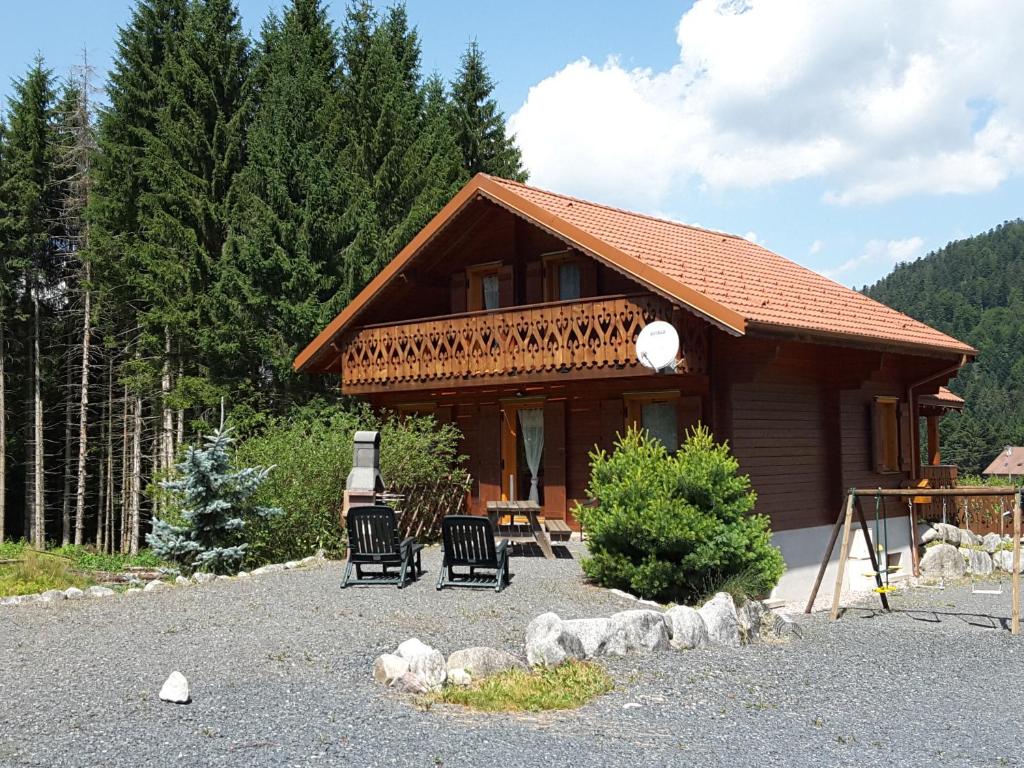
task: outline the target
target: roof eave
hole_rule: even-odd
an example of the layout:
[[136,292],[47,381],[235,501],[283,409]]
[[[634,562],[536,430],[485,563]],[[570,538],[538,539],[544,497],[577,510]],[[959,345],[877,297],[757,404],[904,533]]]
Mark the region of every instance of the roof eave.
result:
[[886,351],[897,351],[914,354],[923,354],[927,356],[958,357],[966,356],[969,362],[977,356],[977,350],[970,346],[961,342],[955,344],[943,345],[903,341],[865,334],[855,334],[837,331],[830,331],[750,320],[748,324],[748,332],[777,336],[782,336],[814,343],[825,341],[842,342],[846,345]]

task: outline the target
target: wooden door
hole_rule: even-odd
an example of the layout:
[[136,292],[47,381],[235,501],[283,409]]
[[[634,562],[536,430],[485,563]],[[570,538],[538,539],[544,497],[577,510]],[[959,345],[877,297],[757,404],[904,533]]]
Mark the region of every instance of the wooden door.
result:
[[520,410],[535,409],[543,409],[543,400],[532,399],[527,401],[510,401],[501,403],[501,500],[521,500],[525,498],[521,488],[520,476],[522,472],[528,472],[528,467],[520,466],[520,425],[518,415]]

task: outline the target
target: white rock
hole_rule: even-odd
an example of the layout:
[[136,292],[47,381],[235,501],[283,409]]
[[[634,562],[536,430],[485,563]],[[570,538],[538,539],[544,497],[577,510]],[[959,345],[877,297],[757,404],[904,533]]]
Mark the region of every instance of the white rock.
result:
[[402,693],[419,694],[424,694],[429,692],[428,688],[417,676],[410,672],[408,672],[391,682],[391,687]]
[[51,602],[62,601],[66,599],[66,595],[62,590],[52,589],[39,594],[38,599],[39,602]]
[[91,586],[85,590],[86,597],[93,598],[97,598],[110,597],[116,595],[115,590],[101,586]]
[[640,653],[668,649],[670,645],[669,633],[664,614],[654,610],[638,609],[619,612],[610,617],[608,636],[604,646],[604,654],[621,656],[631,653]]
[[978,549],[966,548],[960,548],[960,552],[964,559],[969,573],[980,575],[987,575],[992,573],[993,567],[992,557],[986,552]]
[[147,582],[143,589],[146,592],[151,592],[164,591],[170,587],[167,583],[160,580],[153,580],[148,582]]
[[938,544],[927,548],[924,555],[921,559],[919,566],[921,575],[931,577],[955,578],[963,576],[966,571],[966,564],[963,557],[955,546],[951,544]]
[[192,575],[192,581],[198,584],[205,584],[214,581],[216,577],[214,574],[205,572],[197,572]]
[[383,654],[375,659],[373,667],[373,677],[376,682],[389,685],[395,680],[405,674],[409,671],[409,664],[408,660],[393,654]]
[[410,661],[415,656],[421,655],[433,651],[432,647],[424,643],[417,638],[410,638],[399,645],[395,652],[396,655]]
[[920,523],[918,526],[918,536],[919,544],[925,544],[939,538],[939,531],[929,523]]
[[604,646],[608,638],[610,623],[610,618],[591,618],[587,619],[566,620],[561,622],[562,631],[576,636],[582,645],[584,652],[585,658],[592,658],[603,653]]
[[994,553],[998,549],[1002,542],[1000,535],[993,532],[991,532],[982,537],[982,545],[986,551],[990,554]]
[[739,646],[740,638],[737,613],[733,599],[730,594],[719,592],[700,608],[699,612],[707,628],[709,641],[713,644],[732,646]]
[[175,584],[181,586],[186,586],[192,583],[189,579],[179,574],[175,579]]
[[190,700],[190,696],[189,683],[183,674],[176,670],[170,674],[160,690],[159,695],[160,700],[172,703],[181,704],[187,704]]
[[614,588],[607,590],[612,594],[630,601],[637,601],[639,598],[625,591]]
[[23,595],[11,596],[4,598],[0,598],[0,605],[5,606],[11,606],[24,604],[28,603],[37,602],[39,598],[39,594],[30,594],[28,595]]
[[643,707],[640,703],[636,702],[629,702],[625,704],[621,707],[625,710],[636,709]]
[[138,595],[143,593],[143,589],[135,587],[131,587],[126,590],[124,594],[127,596],[131,596]]
[[271,573],[280,572],[285,570],[285,565],[281,563],[275,563],[262,566],[251,571],[251,575],[256,576]]
[[696,609],[683,605],[672,607],[664,616],[669,629],[671,646],[676,649],[687,650],[706,645],[709,641],[707,628],[702,617]]
[[660,611],[664,611],[664,606],[656,601],[652,600],[642,599],[637,600],[638,605],[642,605],[655,610]]
[[85,596],[85,592],[78,588],[74,587],[70,587],[64,590],[64,595],[66,599],[70,600],[83,598]]
[[251,579],[251,574],[246,571],[241,571],[235,576],[239,580],[247,580]]
[[960,545],[965,547],[970,546],[980,546],[983,542],[983,538],[979,535],[967,530],[960,528]]
[[409,665],[409,673],[417,677],[428,690],[438,690],[443,684],[447,675],[447,667],[445,658],[440,652],[423,643],[416,638],[412,638],[399,645],[396,655],[406,660]]
[[586,656],[581,640],[574,634],[563,629],[561,619],[555,614],[550,612],[540,615],[531,621],[526,630],[526,649],[528,662],[533,665],[558,666],[571,659],[582,659]]
[[449,657],[446,665],[450,676],[452,669],[462,669],[470,674],[473,678],[482,679],[512,669],[528,670],[528,666],[524,661],[505,651],[488,647],[472,647],[453,652]]
[[742,643],[750,643],[757,640],[763,618],[768,610],[761,602],[754,600],[745,600],[737,609],[738,626]]
[[230,576],[221,574],[216,576],[216,580],[219,581],[228,581],[232,580]]
[[[1000,570],[1007,573],[1013,573],[1013,554],[1012,550],[999,550],[992,555],[992,559],[995,566]],[[1024,573],[1024,556],[1022,554],[1020,571]]]
[[453,685],[460,686],[469,686],[472,682],[472,675],[464,669],[460,668],[448,669],[448,682]]
[[934,523],[933,526],[936,530],[938,534],[938,540],[952,545],[957,548],[961,542],[961,529],[954,525],[942,523]]
[[300,564],[299,561],[293,560],[285,563],[284,566],[285,569],[289,570],[297,568]]

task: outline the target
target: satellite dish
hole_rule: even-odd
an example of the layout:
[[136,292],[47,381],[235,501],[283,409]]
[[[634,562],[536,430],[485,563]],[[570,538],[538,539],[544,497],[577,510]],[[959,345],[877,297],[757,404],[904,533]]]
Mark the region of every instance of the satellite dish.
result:
[[654,321],[643,328],[637,337],[636,346],[637,358],[641,365],[656,371],[670,373],[675,371],[676,358],[679,348],[679,339],[677,331],[670,323],[663,321]]

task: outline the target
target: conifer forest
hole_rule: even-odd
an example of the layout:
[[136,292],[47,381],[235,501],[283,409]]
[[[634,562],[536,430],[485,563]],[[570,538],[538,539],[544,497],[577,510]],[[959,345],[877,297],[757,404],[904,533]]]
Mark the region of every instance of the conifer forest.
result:
[[335,390],[337,381],[295,375],[291,359],[477,171],[525,181],[521,158],[494,99],[483,51],[470,42],[451,80],[421,70],[419,37],[400,4],[380,12],[364,0],[349,4],[337,29],[319,0],[294,0],[264,20],[256,40],[246,36],[232,0],[138,0],[129,22],[118,31],[114,65],[102,84],[84,59],[73,73],[57,75],[40,56],[17,78],[0,120],[0,540],[23,537],[40,549],[48,543],[90,544],[106,552],[136,553],[160,504],[155,482],[168,473],[185,445],[219,424],[225,403],[233,426],[243,434]]

